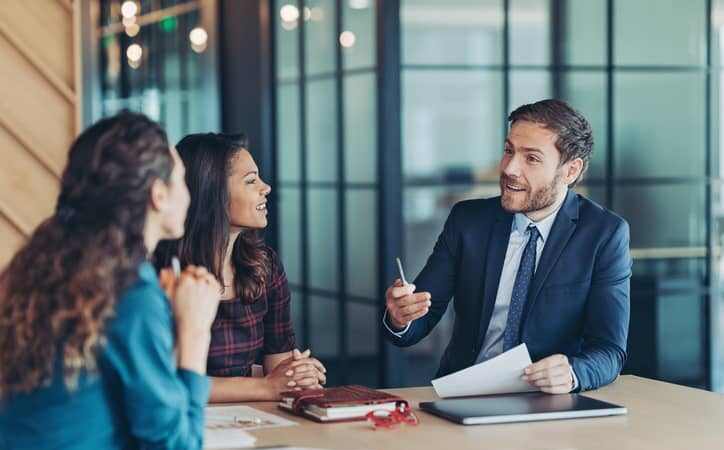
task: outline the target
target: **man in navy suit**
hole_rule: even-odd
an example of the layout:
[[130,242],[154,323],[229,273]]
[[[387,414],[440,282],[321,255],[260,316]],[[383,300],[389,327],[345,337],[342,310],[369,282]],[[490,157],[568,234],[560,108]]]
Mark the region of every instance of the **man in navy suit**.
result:
[[572,190],[588,166],[593,140],[590,124],[579,112],[561,100],[545,100],[519,107],[507,118],[511,124],[500,163],[500,197],[460,202],[453,207],[431,255],[422,271],[412,284],[403,285],[399,279],[386,291],[386,312],[383,320],[389,339],[398,346],[410,346],[425,337],[439,321],[453,297],[456,316],[452,338],[441,360],[438,377],[491,358],[521,343],[526,343],[534,363],[523,371],[522,378],[546,393],[564,393],[597,388],[616,380],[624,363],[629,319],[631,262],[629,250],[629,228],[625,220]]

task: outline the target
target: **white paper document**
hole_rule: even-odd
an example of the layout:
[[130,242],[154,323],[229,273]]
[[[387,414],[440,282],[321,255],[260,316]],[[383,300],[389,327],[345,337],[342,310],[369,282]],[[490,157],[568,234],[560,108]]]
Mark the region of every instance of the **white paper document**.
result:
[[432,384],[438,396],[443,398],[450,397],[528,392],[538,390],[520,378],[524,369],[532,363],[530,357],[527,346],[523,343],[491,359],[443,377],[432,380]]
[[246,431],[255,429],[297,425],[297,423],[275,415],[246,406],[210,406],[205,409],[205,425],[204,448],[212,449],[221,448],[241,448],[252,447],[257,439]]
[[315,448],[303,447],[294,447],[284,446],[281,446],[277,447],[259,447],[264,449],[265,450],[332,450],[330,449]]
[[204,449],[227,449],[246,448],[254,446],[256,438],[242,429],[215,429],[211,430],[206,427],[204,438]]

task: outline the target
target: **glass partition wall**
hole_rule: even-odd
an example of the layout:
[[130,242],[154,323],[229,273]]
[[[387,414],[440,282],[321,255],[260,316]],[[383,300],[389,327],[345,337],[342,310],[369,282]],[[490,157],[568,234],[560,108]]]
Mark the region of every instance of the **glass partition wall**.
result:
[[[626,372],[721,390],[722,342],[720,227],[719,125],[722,1],[661,2],[654,0],[449,0],[377,0],[275,0],[273,11],[275,49],[276,119],[281,252],[295,289],[295,321],[303,342],[342,371],[334,381],[425,385],[434,373],[451,331],[452,310],[429,337],[414,347],[383,358],[379,317],[385,287],[393,278],[376,269],[384,265],[378,242],[390,242],[390,222],[403,230],[399,249],[411,279],[423,266],[453,204],[461,199],[498,195],[498,164],[507,127],[506,116],[517,105],[550,97],[566,98],[590,119],[596,141],[590,168],[578,191],[625,217],[630,222],[633,265],[631,331]],[[399,215],[380,208],[388,189],[400,193]],[[399,76],[399,89],[381,84],[391,55]],[[381,120],[390,110],[379,106],[379,99],[391,100],[400,118],[399,123]],[[380,148],[378,136],[399,133],[400,148]],[[380,179],[386,159],[399,162]],[[395,13],[395,18],[380,13],[380,7]],[[648,13],[657,10],[655,21]]]
[[124,109],[142,112],[163,124],[172,143],[191,132],[218,130],[220,125],[217,56],[218,49],[216,17],[217,5],[215,0],[84,0],[84,61],[85,68],[84,97],[85,111],[84,120],[86,124]]

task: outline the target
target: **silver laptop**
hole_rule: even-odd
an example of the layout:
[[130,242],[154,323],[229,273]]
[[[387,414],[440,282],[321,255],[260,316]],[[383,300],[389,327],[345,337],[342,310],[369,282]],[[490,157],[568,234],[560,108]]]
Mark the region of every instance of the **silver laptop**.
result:
[[420,403],[420,408],[424,411],[464,425],[489,424],[565,419],[619,415],[627,414],[627,409],[624,407],[576,394],[551,395],[539,393],[504,395],[468,398],[452,399]]

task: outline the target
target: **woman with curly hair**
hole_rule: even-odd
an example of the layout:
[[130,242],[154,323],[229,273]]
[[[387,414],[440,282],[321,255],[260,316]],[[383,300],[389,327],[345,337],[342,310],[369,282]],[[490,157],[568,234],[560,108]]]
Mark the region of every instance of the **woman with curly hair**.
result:
[[182,163],[160,126],[143,115],[125,112],[95,123],[73,142],[62,178],[56,213],[41,224],[0,275],[0,448],[109,449],[150,448],[179,449],[202,449],[204,411],[210,384],[205,372],[210,327],[218,305],[219,282],[203,268],[188,267],[177,281],[165,271],[165,292],[148,257],[161,239],[181,237],[189,201]]
[[[207,370],[212,380],[210,401],[234,401],[277,400],[283,391],[302,388],[317,388],[326,382],[324,366],[307,352],[301,353],[297,350],[290,317],[290,294],[285,271],[276,253],[265,244],[258,234],[267,224],[267,197],[272,189],[261,178],[243,135],[207,133],[186,136],[176,146],[186,167],[186,182],[192,195],[183,238],[176,242],[163,243],[157,252],[157,262],[165,265],[171,255],[177,254],[183,264],[203,265],[223,283],[219,308],[211,330],[212,338],[208,358]],[[266,376],[251,377],[254,362],[262,363]]]

